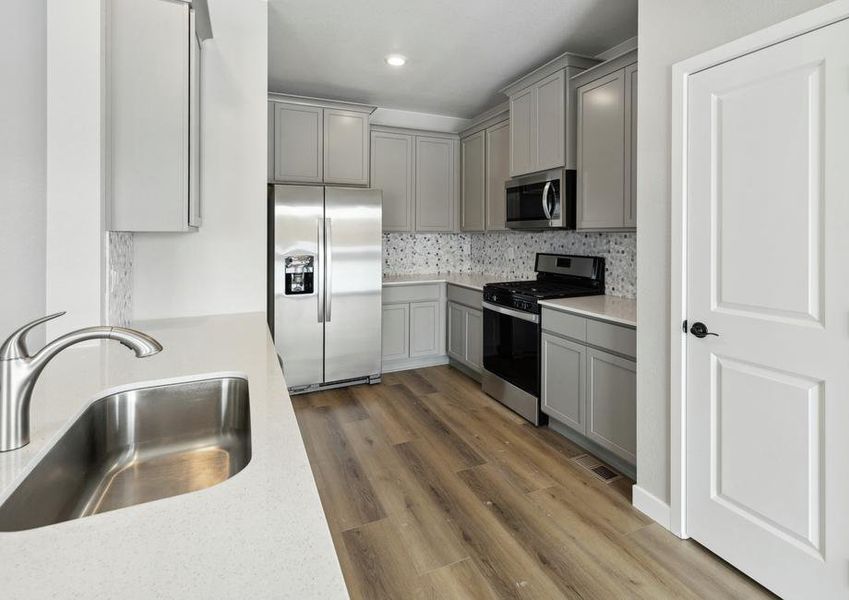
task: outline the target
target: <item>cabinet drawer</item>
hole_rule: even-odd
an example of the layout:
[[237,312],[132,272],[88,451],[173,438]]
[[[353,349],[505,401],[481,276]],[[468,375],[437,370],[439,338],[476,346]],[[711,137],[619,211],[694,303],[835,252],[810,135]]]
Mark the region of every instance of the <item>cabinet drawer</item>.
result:
[[631,357],[636,357],[636,330],[631,328],[616,325],[590,319],[586,319],[586,340],[588,344],[602,348],[620,354]]
[[438,283],[426,284],[383,287],[382,303],[385,304],[437,300],[441,298],[441,288],[443,284]]
[[482,310],[482,292],[459,286],[447,284],[447,297],[449,301],[464,305],[478,310]]
[[581,341],[587,341],[587,318],[542,307],[542,329],[564,336]]

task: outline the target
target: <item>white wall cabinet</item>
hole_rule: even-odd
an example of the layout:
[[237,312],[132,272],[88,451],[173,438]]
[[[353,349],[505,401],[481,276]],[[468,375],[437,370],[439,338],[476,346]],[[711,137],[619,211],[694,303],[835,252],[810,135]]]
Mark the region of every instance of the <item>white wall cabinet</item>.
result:
[[156,232],[181,232],[195,230],[201,223],[200,164],[200,84],[201,56],[195,12],[187,3],[164,0],[109,0],[106,4],[106,41],[105,88],[107,109],[106,130],[107,229],[115,231]]
[[461,219],[460,230],[465,231],[484,231],[486,224],[486,130],[481,130],[461,140]]
[[370,107],[359,107],[355,111],[332,104],[324,105],[312,104],[299,100],[287,101],[280,96],[270,101],[269,120],[269,181],[276,183],[305,183],[367,186],[369,182],[369,123]]
[[543,308],[542,314],[541,399],[542,411],[630,465],[636,462],[636,329]]
[[446,318],[445,313],[445,284],[414,284],[407,286],[386,286],[383,290],[383,307],[382,328],[383,346],[382,355],[384,372],[423,367],[447,362],[445,347]]
[[380,127],[371,131],[371,187],[383,190],[383,231],[413,232],[450,232],[456,230],[459,218],[456,214],[459,205],[460,151],[458,138],[454,135],[427,135]]
[[[574,80],[577,87],[577,228],[587,230],[632,229],[636,226],[636,149],[637,71],[636,54],[633,53],[597,67],[578,76]],[[630,60],[630,64],[619,66]]]

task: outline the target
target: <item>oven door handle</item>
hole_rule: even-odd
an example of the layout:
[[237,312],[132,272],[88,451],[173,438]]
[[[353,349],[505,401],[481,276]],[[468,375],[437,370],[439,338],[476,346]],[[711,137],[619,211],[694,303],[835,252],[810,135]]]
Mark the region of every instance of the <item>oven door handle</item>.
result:
[[540,318],[539,315],[524,312],[493,304],[486,302],[482,303],[484,309],[530,322],[535,323],[539,323]]
[[552,216],[551,212],[548,207],[548,199],[549,191],[551,187],[551,181],[547,181],[544,187],[542,195],[542,206],[544,214],[547,220],[551,220]]

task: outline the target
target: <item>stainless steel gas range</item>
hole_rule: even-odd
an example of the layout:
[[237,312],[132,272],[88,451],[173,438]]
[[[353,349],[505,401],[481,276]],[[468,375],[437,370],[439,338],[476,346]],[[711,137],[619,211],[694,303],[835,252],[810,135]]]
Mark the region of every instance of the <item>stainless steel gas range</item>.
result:
[[596,257],[537,253],[535,263],[536,279],[492,284],[484,286],[483,369],[482,385],[485,392],[535,425],[545,424],[547,417],[540,410],[540,345],[541,341],[540,300],[604,294],[604,258]]

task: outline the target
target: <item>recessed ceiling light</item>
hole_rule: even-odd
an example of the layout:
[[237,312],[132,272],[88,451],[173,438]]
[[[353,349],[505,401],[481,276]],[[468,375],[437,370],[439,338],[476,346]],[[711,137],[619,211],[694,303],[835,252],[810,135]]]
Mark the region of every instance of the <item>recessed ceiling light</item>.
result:
[[398,67],[402,66],[406,63],[406,59],[403,55],[393,54],[385,58],[386,63],[392,66]]

